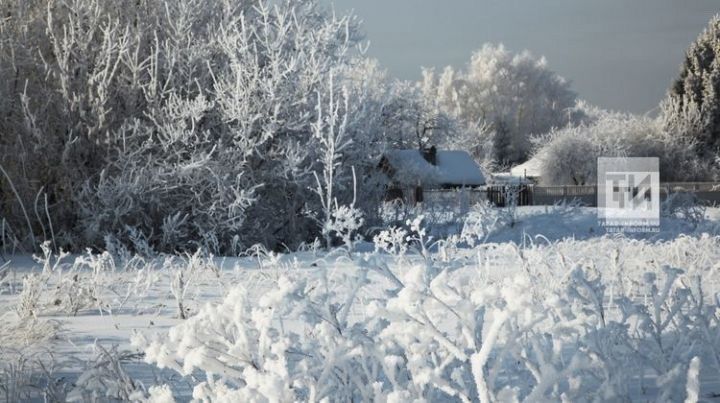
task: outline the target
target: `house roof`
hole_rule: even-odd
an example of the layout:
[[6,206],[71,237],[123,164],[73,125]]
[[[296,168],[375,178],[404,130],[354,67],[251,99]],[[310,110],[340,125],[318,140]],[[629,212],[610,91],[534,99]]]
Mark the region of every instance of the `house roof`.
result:
[[522,164],[516,166],[511,168],[510,172],[513,176],[535,178],[541,177],[542,171],[542,163],[543,161],[541,157],[536,155],[530,159]]
[[485,178],[479,166],[466,151],[437,151],[436,157],[437,165],[433,165],[426,160],[419,150],[390,150],[384,154],[393,170],[392,179],[398,182],[408,184],[420,184],[426,186],[439,185],[468,186],[480,186],[486,183]]

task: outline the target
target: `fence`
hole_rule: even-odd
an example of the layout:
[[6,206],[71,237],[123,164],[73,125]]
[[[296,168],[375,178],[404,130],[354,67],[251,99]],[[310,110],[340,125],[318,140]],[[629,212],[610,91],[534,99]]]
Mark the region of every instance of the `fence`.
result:
[[[574,186],[504,185],[492,185],[482,189],[445,190],[439,189],[425,191],[426,197],[435,204],[458,209],[454,211],[467,211],[468,207],[484,199],[500,207],[506,206],[508,197],[517,197],[517,206],[540,205],[552,205],[559,202],[577,200],[585,206],[597,207],[597,185]],[[701,202],[711,205],[720,204],[720,183],[712,182],[666,182],[660,184],[660,197],[663,201],[670,193],[685,192],[693,193]]]
[[[534,185],[528,187],[530,193],[529,200],[520,198],[518,205],[551,205],[563,201],[577,200],[588,206],[597,206],[597,185],[573,186],[540,186]],[[660,196],[661,200],[665,200],[670,193],[685,192],[693,193],[701,201],[707,204],[720,204],[720,183],[712,182],[666,182],[660,184]]]
[[533,186],[532,188],[534,205],[550,205],[564,201],[577,200],[586,205],[591,206],[596,206],[597,202],[597,187],[593,185],[591,186]]
[[518,206],[534,205],[534,198],[533,187],[529,185],[524,185],[504,186],[501,185],[497,186],[488,186],[486,190],[487,199],[496,206],[503,207],[507,205],[509,199],[515,198]]

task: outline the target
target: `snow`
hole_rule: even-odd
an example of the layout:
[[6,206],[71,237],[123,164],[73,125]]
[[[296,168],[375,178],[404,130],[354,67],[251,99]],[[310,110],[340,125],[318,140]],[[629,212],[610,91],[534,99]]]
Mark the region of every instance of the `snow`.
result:
[[480,186],[485,184],[485,178],[479,166],[467,152],[463,151],[451,151],[441,150],[437,152],[437,161],[440,173],[440,183],[445,184],[464,186]]
[[485,184],[485,178],[480,167],[467,152],[452,150],[437,150],[437,165],[434,166],[426,160],[418,150],[390,150],[384,154],[394,171],[393,180],[400,183],[413,185],[418,184],[430,187],[440,185],[467,186],[480,186]]
[[440,180],[438,170],[424,159],[420,152],[416,150],[389,150],[384,155],[393,171],[392,180],[399,183],[411,185],[418,185],[430,186],[438,184]]
[[[420,216],[403,228],[389,229],[375,236],[376,251],[312,250],[283,254],[264,252],[241,258],[201,256],[161,257],[130,265],[104,255],[67,255],[59,262],[34,262],[26,256],[8,256],[7,273],[0,282],[0,307],[6,312],[0,340],[17,339],[12,349],[0,346],[4,363],[17,362],[17,350],[27,357],[50,348],[55,378],[76,383],[67,398],[89,399],[94,393],[141,397],[154,401],[186,401],[193,397],[224,401],[279,400],[352,400],[407,401],[422,398],[433,401],[564,400],[683,400],[706,399],[719,392],[717,354],[720,344],[702,335],[718,334],[715,296],[720,287],[717,262],[720,258],[720,209],[709,209],[706,221],[696,224],[673,218],[663,219],[659,234],[607,235],[597,223],[596,209],[581,207],[519,207],[512,226],[491,227],[484,242],[472,247],[447,240],[436,242],[427,235]],[[27,323],[57,323],[58,327],[39,327],[48,333],[41,338],[14,325],[24,277],[31,273],[43,279],[43,265],[52,271]],[[68,297],[61,290],[83,290],[98,299],[81,304],[76,315],[52,301]],[[176,299],[183,294],[188,320],[179,319]],[[183,290],[172,289],[178,273],[187,274]],[[703,307],[694,306],[690,295],[703,299]],[[493,219],[493,210],[477,218]],[[124,357],[115,365],[112,357]]]
[[[25,2],[3,20],[5,91],[3,137],[0,245],[0,401],[264,402],[403,401],[697,401],[720,396],[720,226],[718,208],[707,211],[686,195],[667,197],[657,233],[609,234],[597,221],[596,210],[571,203],[544,207],[495,207],[481,197],[486,178],[477,162],[520,162],[547,138],[545,151],[496,180],[541,176],[550,183],[587,183],[594,175],[594,153],[665,155],[661,171],[700,174],[695,146],[671,134],[666,121],[628,116],[589,120],[567,81],[548,69],[545,59],[488,44],[475,53],[464,72],[449,67],[439,76],[427,68],[420,83],[394,80],[376,62],[364,57],[362,27],[355,15],[333,13],[318,1],[144,1],[141,8],[105,7],[101,0],[73,0],[45,9],[42,2]],[[437,151],[429,164],[421,150],[394,150],[385,155],[398,185],[457,188],[405,203],[383,202],[385,186],[375,163],[382,150],[417,143],[472,151]],[[19,250],[39,252],[34,256],[12,255]],[[64,253],[60,244],[80,254]]]
[[537,178],[541,177],[542,173],[542,157],[536,155],[525,162],[510,169],[510,173],[514,176],[524,178]]
[[528,184],[532,182],[526,177],[515,175],[509,172],[503,172],[499,173],[492,173],[490,184]]

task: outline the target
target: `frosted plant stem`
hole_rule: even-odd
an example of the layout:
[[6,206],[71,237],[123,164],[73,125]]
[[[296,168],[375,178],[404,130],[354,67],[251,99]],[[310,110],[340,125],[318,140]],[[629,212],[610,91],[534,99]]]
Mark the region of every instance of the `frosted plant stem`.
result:
[[508,318],[508,314],[502,311],[495,319],[489,330],[484,342],[479,352],[472,355],[470,359],[472,372],[478,392],[479,400],[483,403],[491,403],[491,395],[484,377],[484,367],[495,342],[503,325]]
[[686,389],[687,395],[684,403],[694,403],[698,402],[699,396],[700,387],[699,380],[699,376],[701,361],[700,357],[696,356],[691,361],[688,369],[687,376],[687,380]]
[[33,248],[36,246],[36,242],[29,217],[21,198],[14,184],[6,170],[0,164],[0,170],[8,180],[9,184],[19,203],[21,208],[28,227],[30,237],[31,237]]

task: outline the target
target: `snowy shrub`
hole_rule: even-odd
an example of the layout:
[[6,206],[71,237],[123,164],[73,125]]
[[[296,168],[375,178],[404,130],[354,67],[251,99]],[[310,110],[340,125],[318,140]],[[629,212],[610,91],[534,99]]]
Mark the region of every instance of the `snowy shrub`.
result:
[[517,211],[518,207],[520,194],[522,187],[518,185],[507,185],[503,187],[503,194],[502,194],[505,204],[502,210],[503,216],[507,224],[512,228],[517,223],[518,217]]
[[410,231],[409,223],[422,216],[423,225],[430,236],[436,239],[445,239],[459,233],[466,218],[471,209],[471,200],[485,200],[482,196],[475,198],[480,193],[472,193],[460,190],[451,192],[435,192],[422,203],[413,205],[397,201],[382,203],[379,210],[382,225],[377,226],[384,229],[393,227],[400,228]]
[[[61,250],[59,254],[55,255],[51,252],[49,241],[40,245],[43,252],[43,257],[36,257],[36,261],[43,265],[42,272],[38,274],[31,274],[24,282],[24,287],[20,297],[20,306],[23,310],[28,311],[28,300],[31,293],[36,293],[32,302],[35,316],[42,310],[57,310],[75,316],[82,310],[94,308],[101,310],[106,308],[100,296],[104,291],[105,284],[113,282],[108,277],[109,271],[114,271],[114,266],[112,260],[107,253],[95,257],[90,252],[85,256],[78,257],[71,263],[65,258],[69,255]],[[52,282],[52,288],[47,285]],[[27,292],[25,287],[27,281]]]
[[[461,229],[459,236],[461,241],[465,242],[472,247],[486,242],[489,237],[503,228],[514,227],[518,221],[518,207],[519,193],[521,188],[517,186],[505,186],[503,190],[503,196],[506,202],[504,207],[495,207],[491,202],[484,200],[474,205],[470,211],[462,218]],[[551,214],[557,214],[556,210]]]
[[[44,255],[34,257],[40,266],[23,278],[22,288],[17,298],[15,310],[20,317],[29,318],[43,314],[61,312],[68,315],[76,316],[82,311],[95,309],[102,315],[123,308],[132,297],[142,299],[149,289],[161,281],[161,275],[166,273],[175,279],[177,273],[175,269],[192,267],[194,273],[196,265],[203,269],[209,266],[200,255],[188,255],[188,259],[182,263],[163,266],[160,258],[149,260],[137,254],[126,260],[118,260],[107,252],[95,254],[90,251],[71,260],[65,251],[54,255],[50,249],[49,241],[40,245]],[[171,263],[177,259],[168,259]]]
[[35,352],[22,350],[18,351],[0,347],[0,357],[3,361],[0,365],[0,400],[8,402],[33,401],[64,401],[67,390],[67,386],[57,374],[56,363],[52,354],[46,351]]
[[143,399],[143,402],[148,403],[175,403],[176,401],[173,396],[171,389],[166,384],[161,386],[151,386],[148,391],[148,397],[145,399]]
[[104,252],[100,254],[94,254],[89,252],[84,255],[76,258],[73,267],[80,271],[82,278],[85,283],[94,290],[94,294],[101,296],[96,301],[95,306],[111,314],[115,311],[122,309],[130,299],[138,299],[142,300],[152,287],[161,282],[162,267],[159,262],[160,258],[148,259],[140,255],[126,256],[115,256],[108,252]]
[[[192,392],[197,400],[376,400],[527,401],[630,400],[639,396],[674,401],[697,395],[698,372],[720,369],[720,319],[716,297],[718,237],[682,237],[667,243],[630,242],[610,237],[584,242],[569,240],[552,244],[484,245],[443,257],[442,246],[429,238],[419,217],[408,223],[408,230],[394,228],[377,234],[376,250],[392,253],[342,254],[334,262],[332,252],[323,257],[327,262],[306,270],[279,271],[268,291],[254,297],[252,287],[237,286],[219,303],[207,305],[165,334],[134,334],[132,344],[144,351],[146,361],[188,376],[205,378]],[[505,272],[486,272],[483,266],[498,261]]]
[[331,220],[323,231],[339,236],[348,250],[352,250],[355,242],[359,237],[358,232],[365,222],[361,211],[354,207],[340,206],[333,211]]
[[669,194],[666,200],[661,203],[661,216],[682,219],[696,226],[705,220],[706,207],[702,205],[694,194],[686,192],[675,192]]
[[549,185],[583,185],[594,184],[597,179],[597,157],[657,157],[660,161],[660,174],[664,181],[693,180],[701,179],[708,176],[707,169],[694,157],[693,143],[675,138],[663,129],[660,121],[647,118],[615,113],[600,114],[593,123],[558,130],[537,140],[537,148],[534,158],[540,159],[540,164],[542,183]]
[[31,274],[23,279],[22,289],[17,303],[16,310],[20,317],[25,318],[37,317],[41,308],[39,305],[41,296],[46,290],[48,278],[41,275]]
[[463,223],[462,229],[460,233],[460,238],[470,246],[474,246],[480,243],[484,243],[491,234],[506,225],[504,221],[504,215],[487,200],[484,200],[479,203],[475,204],[467,215]]
[[391,227],[386,230],[382,230],[378,234],[374,236],[373,241],[375,247],[377,251],[384,251],[396,255],[404,255],[407,251],[408,232],[405,229],[396,227]]
[[173,257],[166,257],[162,267],[169,271],[170,279],[170,291],[175,300],[177,308],[178,315],[182,320],[187,318],[189,308],[186,303],[188,293],[195,285],[194,283],[203,275],[207,275],[210,270],[215,266],[212,263],[212,256],[204,257],[202,251],[199,250],[192,255],[188,255],[180,260]]
[[62,261],[68,254],[61,251],[58,256],[54,256],[50,249],[50,242],[46,241],[41,245],[42,255],[33,256],[37,263],[42,265],[40,273],[31,273],[23,279],[22,289],[17,301],[16,311],[21,318],[37,317],[45,307],[42,305],[48,303],[42,298],[47,298],[48,293],[48,284],[50,279],[53,274],[61,273],[60,267]]
[[338,281],[348,281],[352,288],[349,295],[328,288],[328,273],[324,272],[315,281],[294,281],[282,276],[274,290],[266,294],[258,301],[251,301],[246,289],[237,286],[219,305],[207,305],[196,315],[172,329],[167,336],[151,338],[138,334],[133,337],[133,345],[144,349],[146,362],[157,364],[161,368],[171,368],[185,375],[201,369],[206,375],[206,381],[194,387],[193,398],[205,401],[220,399],[231,401],[273,400],[277,401],[300,400],[316,401],[328,398],[344,400],[362,397],[366,399],[374,397],[373,374],[377,373],[379,365],[369,352],[373,347],[371,341],[357,328],[348,323],[348,315],[359,288],[367,281],[362,272],[341,275]]
[[[207,382],[196,387],[193,396],[198,399],[213,393],[226,398],[233,396],[241,400],[253,400],[264,396],[269,398],[275,396],[280,400],[287,400],[292,394],[286,372],[285,350],[288,346],[282,335],[270,330],[272,318],[266,319],[267,315],[262,312],[262,308],[254,313],[250,303],[240,290],[229,294],[222,305],[215,307],[208,306],[201,309],[200,313],[172,330],[166,345],[156,340],[147,342],[139,336],[132,343],[140,346],[147,343],[145,350],[146,362],[157,363],[160,368],[167,367],[178,371],[185,375],[190,375],[197,367],[207,371]],[[223,396],[219,393],[230,393],[231,388],[242,388],[244,392],[233,391],[235,395]],[[224,346],[220,351],[211,346]],[[229,388],[226,382],[230,382]]]
[[[314,137],[318,140],[322,165],[321,181],[319,174],[315,173],[316,186],[315,191],[320,200],[323,218],[316,218],[322,225],[322,231],[328,249],[332,246],[331,237],[335,235],[340,236],[348,250],[352,250],[354,240],[353,235],[363,226],[364,220],[362,212],[355,207],[356,202],[357,180],[354,167],[352,167],[353,197],[350,205],[339,205],[336,193],[336,177],[342,177],[342,167],[341,160],[343,155],[352,144],[353,140],[347,134],[349,100],[347,91],[343,91],[342,100],[335,101],[332,92],[333,85],[331,76],[331,94],[326,106],[319,97],[317,107],[318,121],[314,127]],[[341,109],[345,111],[341,116]]]
[[0,329],[0,346],[5,349],[21,349],[40,346],[47,342],[56,338],[61,329],[61,322],[50,319],[40,319],[31,317],[23,316],[20,313],[9,311],[0,316],[3,325]]
[[[408,397],[424,397],[434,400],[447,396],[459,398],[464,401],[474,400],[489,401],[493,397],[492,385],[488,385],[488,376],[498,370],[501,361],[492,360],[491,353],[506,322],[512,320],[516,313],[521,313],[526,320],[533,321],[532,305],[528,299],[532,295],[525,289],[530,285],[521,280],[511,281],[499,289],[490,287],[483,291],[471,286],[461,286],[469,279],[460,277],[451,280],[446,270],[436,276],[428,275],[422,267],[414,267],[402,279],[405,286],[396,297],[388,300],[385,307],[374,305],[371,312],[387,320],[389,324],[380,334],[381,347],[387,351],[386,362],[397,368],[389,374],[394,393],[401,393]],[[514,393],[502,389],[501,394]]]
[[543,184],[568,185],[585,185],[593,183],[597,180],[597,149],[595,145],[579,128],[566,129],[567,134],[558,136],[542,147],[534,157],[541,159],[541,180]]
[[[107,349],[99,345],[94,344],[95,357],[86,363],[83,371],[74,383],[74,388],[66,395],[66,401],[71,402],[100,401],[105,400],[138,401],[144,400],[145,394],[145,389],[143,385],[132,379],[123,365],[124,361],[139,359],[137,354],[118,351],[117,346]],[[155,396],[159,395],[156,390]]]
[[[361,39],[356,18],[332,13],[318,1],[233,0],[209,3],[197,0],[149,1],[74,0],[51,3],[34,0],[23,2],[0,1],[4,15],[0,45],[0,74],[3,97],[0,108],[6,118],[0,128],[11,135],[0,137],[0,166],[9,174],[0,176],[0,215],[4,246],[16,239],[34,248],[34,234],[58,241],[56,246],[77,251],[89,246],[100,247],[108,234],[132,250],[137,233],[146,239],[149,251],[163,252],[204,250],[235,252],[259,242],[271,248],[292,247],[321,235],[322,228],[306,211],[318,211],[319,203],[307,190],[315,184],[313,172],[322,170],[321,145],[314,126],[327,129],[326,109],[317,110],[318,100],[350,98],[353,102],[336,105],[336,114],[346,121],[346,137],[354,140],[334,162],[358,170],[358,186],[367,196],[354,205],[369,218],[382,189],[375,180],[375,160],[382,145],[382,111],[387,91],[377,64],[357,57],[354,49]],[[353,193],[349,170],[336,175],[335,195],[340,205],[348,205]]]
[[55,291],[56,298],[54,299],[53,304],[63,311],[75,316],[82,310],[96,307],[102,309],[102,305],[98,302],[100,297],[97,289],[93,283],[89,282],[90,279],[75,274],[70,276],[63,276]]

